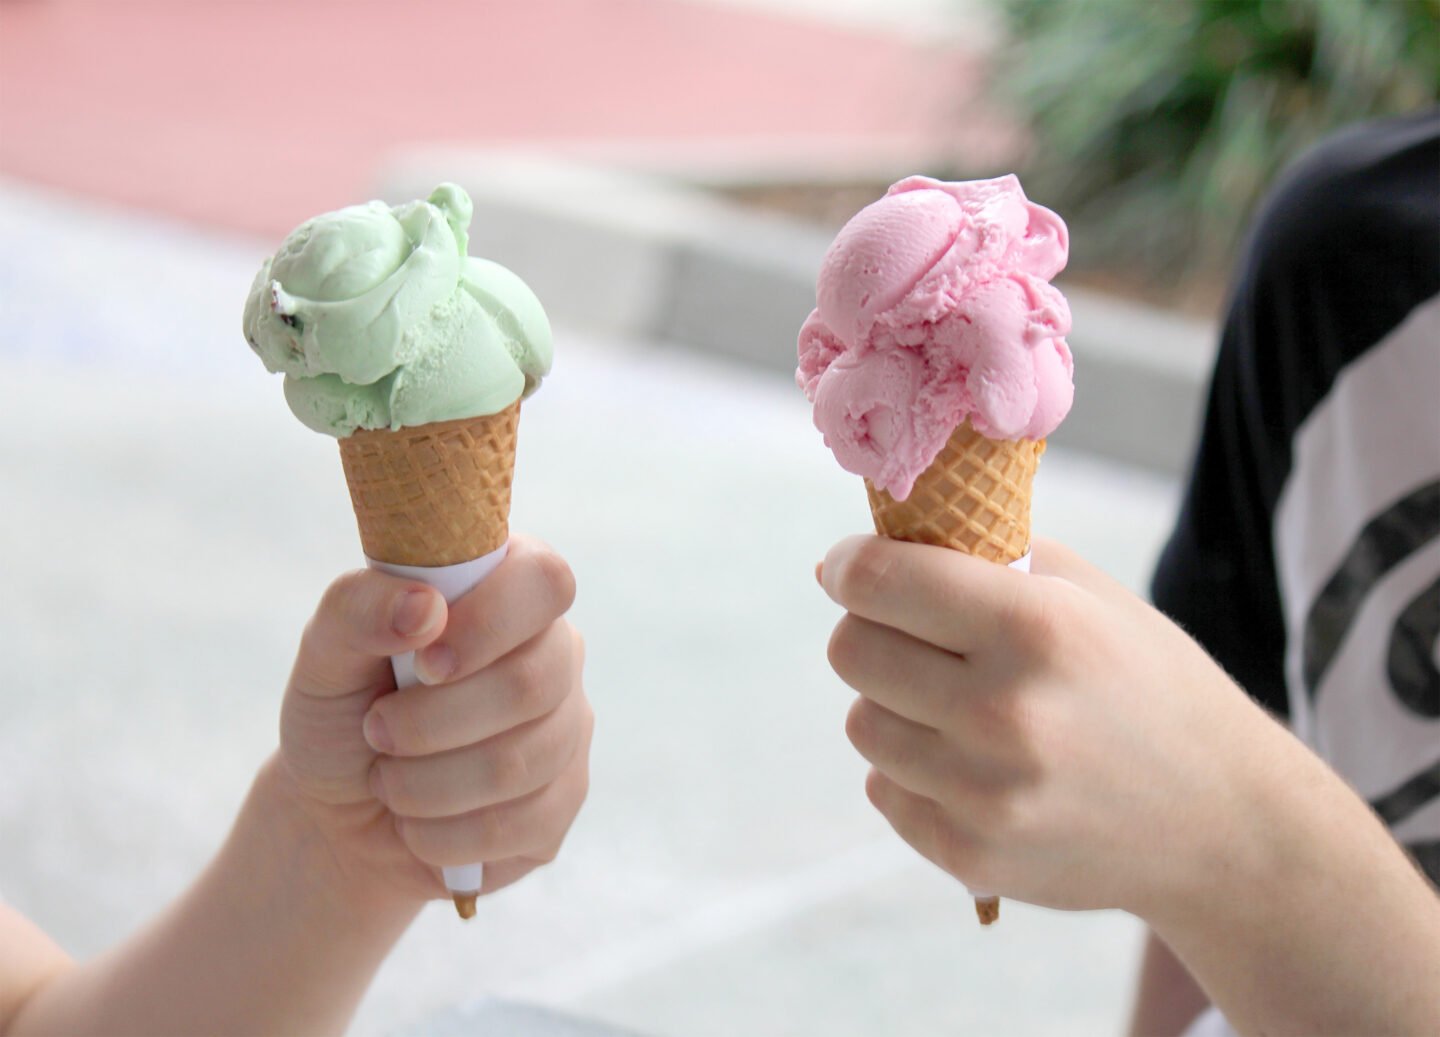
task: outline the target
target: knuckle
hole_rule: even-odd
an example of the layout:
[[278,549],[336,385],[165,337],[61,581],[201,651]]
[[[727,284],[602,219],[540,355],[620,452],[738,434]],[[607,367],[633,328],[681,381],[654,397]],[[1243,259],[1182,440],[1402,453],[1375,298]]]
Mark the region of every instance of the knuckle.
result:
[[542,778],[548,782],[560,774],[573,755],[583,731],[582,727],[583,719],[579,711],[574,711],[574,716],[566,718],[564,723],[548,723],[541,726],[542,735],[530,759],[530,774],[532,778]]
[[939,809],[928,810],[929,843],[935,856],[935,862],[945,870],[965,881],[978,883],[981,853],[978,841],[969,833],[953,822]]
[[978,844],[988,842],[1003,842],[1010,832],[1016,815],[1015,798],[1006,791],[996,789],[976,797],[965,806],[965,825],[970,831],[969,841]]
[[394,741],[396,751],[416,755],[425,755],[440,750],[440,725],[432,718],[427,710],[421,708],[413,701],[404,701],[393,695],[377,705]]
[[367,573],[363,570],[350,570],[340,575],[329,584],[322,594],[318,611],[337,615],[344,614],[348,606],[362,593]]
[[869,600],[883,590],[886,579],[892,567],[894,556],[889,544],[879,537],[873,537],[862,541],[856,548],[842,567],[836,589],[843,602],[848,603]]
[[483,837],[486,848],[486,856],[495,859],[513,856],[520,844],[518,834],[522,826],[516,816],[516,810],[500,808],[491,808],[480,813],[474,820]]
[[546,589],[548,600],[555,610],[556,615],[563,614],[573,604],[576,594],[576,581],[570,566],[561,556],[549,551],[541,551],[534,556],[534,562],[537,567],[540,579]]
[[533,841],[550,852],[558,853],[583,804],[588,792],[588,779],[575,782],[572,788],[566,789],[556,796],[535,820]]
[[579,768],[575,783],[575,791],[570,812],[570,821],[573,821],[588,798],[591,782],[588,765]]
[[1026,719],[1025,697],[1019,688],[1006,684],[998,684],[980,693],[968,704],[971,722],[975,723],[993,747],[999,749],[1011,749],[1018,738],[1022,735]]
[[545,652],[533,647],[518,651],[511,660],[507,682],[516,707],[528,716],[534,715],[548,702],[551,679],[549,660]]
[[[1070,622],[1072,611],[1066,584],[1056,583],[1045,587],[1045,593],[1024,593],[1019,586],[1004,610],[1005,629],[1009,632],[1014,642],[1028,654],[1044,656],[1068,642],[1074,624]],[[1028,592],[1035,588],[1027,586],[1022,589]]]
[[1015,784],[1019,786],[1036,785],[1043,781],[1055,765],[1054,761],[1066,758],[1066,726],[1063,720],[1057,720],[1053,709],[1043,708],[1028,698],[1012,707],[1011,725],[1014,742],[1011,762]]
[[877,739],[877,729],[875,707],[866,699],[862,697],[856,699],[846,716],[845,731],[847,737],[854,747],[864,755],[871,752]]
[[343,614],[352,626],[354,636],[367,640],[390,633],[391,623],[390,606],[393,599],[389,588],[376,580],[375,574],[357,570],[346,581],[348,588],[343,597]]
[[527,784],[531,768],[527,754],[510,739],[499,745],[491,747],[485,754],[484,779],[493,792],[502,796],[512,795]]
[[888,781],[878,769],[871,768],[866,777],[864,789],[868,801],[878,810],[884,813],[888,802],[887,794],[888,790]]
[[415,857],[428,864],[439,867],[454,863],[451,859],[453,855],[448,849],[448,842],[438,826],[431,822],[422,820],[404,819],[397,824],[401,840]]
[[331,582],[322,593],[314,613],[306,625],[304,637],[308,640],[313,638],[323,629],[336,630],[343,643],[352,644],[366,640],[371,634],[374,607],[370,600],[373,596],[368,589],[370,574],[363,570],[352,570],[341,575]]
[[843,679],[853,674],[858,656],[857,635],[858,631],[856,622],[852,616],[846,615],[835,625],[827,646],[827,659],[832,669]]
[[413,814],[415,806],[408,769],[402,762],[390,757],[380,757],[372,765],[379,778],[380,785],[383,790],[383,801],[390,810],[399,815]]
[[558,857],[569,829],[570,818],[561,818],[555,815],[548,815],[539,819],[528,833],[528,839],[523,843],[516,843],[513,854],[542,865],[551,863]]
[[498,602],[494,602],[487,599],[484,607],[476,609],[469,626],[467,641],[470,651],[484,657],[473,661],[493,661],[502,649],[497,646],[507,646],[512,643],[509,629],[510,625]]
[[1008,632],[1017,643],[1023,643],[1028,640],[1030,625],[1033,619],[1031,599],[1024,591],[1023,587],[1012,581],[1010,592],[997,606],[997,616],[1001,630]]
[[1036,776],[1049,755],[1064,747],[1057,745],[1052,720],[1048,714],[1052,707],[1028,692],[1024,686],[994,688],[976,702],[970,718],[979,728],[989,746],[1014,777],[1021,779]]

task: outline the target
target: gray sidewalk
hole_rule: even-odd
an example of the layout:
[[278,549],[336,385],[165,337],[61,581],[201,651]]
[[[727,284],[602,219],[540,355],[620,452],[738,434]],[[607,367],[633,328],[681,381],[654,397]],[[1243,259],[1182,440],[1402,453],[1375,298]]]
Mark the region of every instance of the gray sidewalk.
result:
[[[572,561],[581,589],[573,615],[590,645],[587,684],[598,714],[591,798],[557,864],[483,904],[477,924],[461,927],[444,904],[430,908],[387,961],[353,1028],[380,1035],[488,995],[529,1001],[656,1035],[1067,1034],[1117,1031],[1141,939],[1133,920],[1114,914],[1067,915],[1008,904],[1000,927],[979,931],[964,892],[901,844],[863,799],[863,766],[841,733],[850,695],[825,665],[824,645],[838,613],[813,584],[812,567],[836,538],[869,527],[862,486],[835,466],[783,372],[709,358],[665,341],[580,330],[573,322],[558,329],[556,373],[524,411],[513,525],[551,541]],[[0,412],[0,533],[13,548],[0,557],[0,645],[11,667],[0,693],[0,881],[6,896],[82,955],[110,945],[173,896],[216,847],[258,761],[272,748],[279,693],[300,628],[327,580],[360,559],[334,445],[297,424],[239,335],[239,308],[265,244],[211,238],[0,183],[0,359],[9,398]],[[1039,481],[1036,524],[1138,587],[1158,547],[1176,503],[1173,480],[1058,447],[1046,455]]]

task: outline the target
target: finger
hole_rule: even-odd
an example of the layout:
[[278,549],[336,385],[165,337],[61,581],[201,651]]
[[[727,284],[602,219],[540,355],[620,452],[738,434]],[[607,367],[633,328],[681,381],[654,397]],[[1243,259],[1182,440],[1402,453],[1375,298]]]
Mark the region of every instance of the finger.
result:
[[997,645],[1010,645],[1031,624],[1032,616],[1043,611],[1032,581],[1022,572],[946,548],[890,540],[874,536],[853,536],[836,543],[821,566],[822,585],[831,598],[856,615],[903,631],[943,649],[967,655]]
[[[553,860],[589,792],[588,731],[582,747],[554,781],[523,797],[453,817],[437,818],[405,818],[399,821],[402,838],[417,858],[441,867],[480,861],[491,862],[521,857],[529,861],[529,868]],[[491,875],[491,868],[486,866],[485,889],[499,888],[491,882],[503,878],[503,874]]]
[[1026,694],[1028,670],[1001,659],[1002,665],[983,666],[932,646],[902,632],[847,614],[837,624],[829,646],[830,663],[844,682],[879,707],[910,722],[942,733],[957,776],[981,783],[1024,776],[1034,770],[1033,752],[1029,747],[1033,733],[1033,714]]
[[396,814],[408,818],[441,818],[462,814],[530,794],[557,778],[574,756],[583,736],[588,705],[581,695],[571,695],[561,706],[540,718],[481,743],[438,755],[419,757],[379,757],[371,769],[373,794]]
[[895,629],[848,613],[837,623],[829,643],[827,656],[834,671],[848,686],[887,709],[922,725],[942,727],[954,714],[955,699],[973,667],[962,658]]
[[979,855],[977,842],[957,826],[937,802],[908,790],[879,771],[872,768],[867,777],[865,794],[901,838],[923,856],[954,876],[973,885],[982,886],[974,867]]
[[575,580],[568,565],[558,554],[537,540],[518,536],[512,540],[507,556],[490,576],[451,606],[445,632],[415,657],[416,676],[426,684],[439,684],[475,673],[531,639],[568,609],[575,597]]
[[327,589],[303,635],[292,675],[292,688],[314,697],[335,697],[366,689],[372,690],[393,680],[388,656],[414,650],[430,642],[446,625],[446,606],[442,595],[424,584],[369,570],[358,570],[339,577]]
[[579,652],[578,635],[567,622],[552,622],[541,634],[477,673],[452,683],[430,687],[422,685],[378,698],[364,719],[365,738],[377,751],[396,756],[422,756],[441,753],[478,743],[552,712],[573,688]]
[[846,720],[846,734],[860,755],[888,778],[907,789],[922,796],[942,797],[958,782],[949,761],[955,750],[944,742],[940,734],[933,729],[916,724],[863,697],[853,704]]

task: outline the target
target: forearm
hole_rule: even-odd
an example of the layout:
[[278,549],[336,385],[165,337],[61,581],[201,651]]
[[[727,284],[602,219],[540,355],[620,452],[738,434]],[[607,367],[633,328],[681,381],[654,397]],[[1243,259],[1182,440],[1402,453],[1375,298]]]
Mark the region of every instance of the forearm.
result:
[[328,848],[290,796],[273,763],[262,770],[223,849],[194,885],[147,930],[100,958],[64,971],[33,993],[12,1023],[10,1033],[337,1033],[343,1030],[380,962],[414,917],[418,905],[354,887],[330,858]]
[[1209,1004],[1207,996],[1174,953],[1153,932],[1148,932],[1129,1030],[1130,1037],[1179,1037]]
[[1240,1033],[1440,1033],[1440,899],[1366,805],[1327,767],[1296,743],[1265,762],[1263,780],[1248,786],[1256,791],[1247,823],[1228,833],[1230,852],[1213,860],[1210,875],[1148,919]]
[[23,1005],[41,988],[74,967],[69,957],[41,930],[19,913],[0,902],[0,1034],[8,1033],[11,1022],[19,1013]]

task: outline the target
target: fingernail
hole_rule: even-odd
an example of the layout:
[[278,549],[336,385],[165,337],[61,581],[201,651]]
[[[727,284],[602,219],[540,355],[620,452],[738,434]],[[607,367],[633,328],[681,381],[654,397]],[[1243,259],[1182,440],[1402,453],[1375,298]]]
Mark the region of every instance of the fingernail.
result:
[[364,736],[368,744],[378,752],[389,753],[393,751],[394,745],[384,719],[374,709],[365,715],[362,727]]
[[379,765],[375,765],[370,768],[369,775],[369,786],[373,796],[378,800],[384,802],[384,788]]
[[413,637],[425,631],[434,621],[436,610],[435,595],[425,591],[410,591],[400,597],[395,606],[392,619],[392,626],[395,632],[404,637]]
[[434,684],[443,683],[454,673],[456,666],[456,656],[452,649],[443,644],[431,644],[416,654],[414,665],[416,675],[423,684]]
[[815,579],[817,583],[823,586],[822,578],[823,566],[823,561],[816,563],[814,571]]

